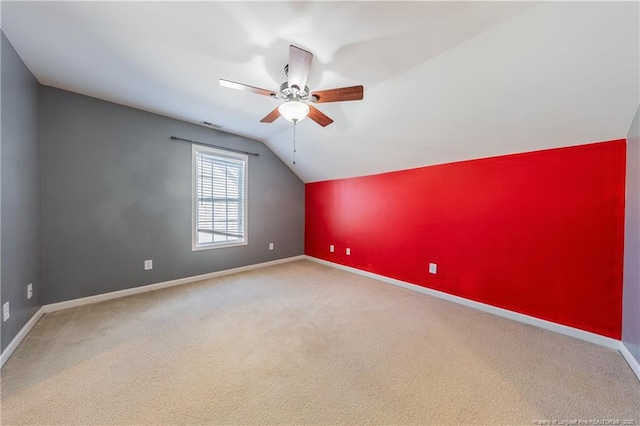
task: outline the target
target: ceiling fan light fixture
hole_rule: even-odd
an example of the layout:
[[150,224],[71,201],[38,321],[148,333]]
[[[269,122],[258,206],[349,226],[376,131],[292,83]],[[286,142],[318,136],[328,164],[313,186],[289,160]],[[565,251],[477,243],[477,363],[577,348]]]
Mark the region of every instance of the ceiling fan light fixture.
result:
[[279,106],[278,110],[283,117],[287,120],[291,122],[296,122],[300,121],[305,118],[308,114],[310,110],[309,106],[303,102],[297,101],[292,100],[284,103]]
[[285,67],[286,81],[281,84],[279,91],[272,91],[228,80],[220,79],[220,84],[225,87],[261,95],[284,101],[284,103],[275,108],[259,121],[263,123],[272,123],[281,116],[287,120],[294,123],[294,129],[297,122],[309,116],[311,120],[323,127],[333,123],[332,119],[313,106],[314,103],[324,103],[362,100],[364,96],[364,89],[362,85],[323,90],[311,92],[306,84],[314,54],[293,45],[289,45],[289,62]]

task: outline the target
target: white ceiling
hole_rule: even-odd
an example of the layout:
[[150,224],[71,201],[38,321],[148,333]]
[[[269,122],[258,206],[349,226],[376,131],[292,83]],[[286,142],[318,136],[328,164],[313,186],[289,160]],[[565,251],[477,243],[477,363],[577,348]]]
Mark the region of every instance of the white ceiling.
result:
[[[193,122],[212,121],[228,131],[263,141],[306,182],[363,175],[483,157],[624,138],[640,101],[639,2],[404,2],[15,2],[2,1],[2,29],[40,83]],[[359,84],[365,85],[364,101],[316,105],[336,121],[324,129],[308,119],[298,123],[296,166],[292,165],[292,125],[281,118],[271,125],[258,121],[279,104],[275,99],[219,87],[220,77],[275,91],[286,78],[283,71],[291,43],[315,54],[308,84],[312,91]]]

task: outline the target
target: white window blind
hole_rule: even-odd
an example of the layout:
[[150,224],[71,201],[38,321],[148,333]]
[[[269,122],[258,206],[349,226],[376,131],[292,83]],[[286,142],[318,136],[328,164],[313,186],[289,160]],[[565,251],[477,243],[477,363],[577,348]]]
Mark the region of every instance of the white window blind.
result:
[[193,152],[194,182],[194,191],[193,249],[214,248],[242,244],[246,244],[246,172],[247,156],[194,145]]

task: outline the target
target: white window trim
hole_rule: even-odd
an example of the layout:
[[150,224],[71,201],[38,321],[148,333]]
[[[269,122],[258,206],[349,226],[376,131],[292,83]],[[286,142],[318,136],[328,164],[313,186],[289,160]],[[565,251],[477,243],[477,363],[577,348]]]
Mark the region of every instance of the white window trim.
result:
[[[191,202],[191,210],[192,208],[191,220],[192,236],[191,234],[192,246],[192,251],[199,251],[233,247],[247,245],[248,243],[248,155],[244,154],[221,150],[216,148],[193,144],[192,147],[192,178],[191,187],[192,191]],[[244,164],[244,240],[241,242],[221,243],[206,245],[197,245],[196,216],[197,212],[196,205],[197,192],[196,183],[197,166],[196,161],[198,151],[212,154],[217,156],[243,160]]]

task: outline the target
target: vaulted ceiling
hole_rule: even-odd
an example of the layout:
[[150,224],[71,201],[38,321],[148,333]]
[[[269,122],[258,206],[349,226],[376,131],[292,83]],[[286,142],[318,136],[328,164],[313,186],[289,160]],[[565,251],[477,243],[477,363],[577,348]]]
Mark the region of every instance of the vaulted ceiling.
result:
[[[640,99],[639,2],[250,2],[2,2],[2,29],[27,66],[41,83],[192,122],[211,121],[227,131],[263,141],[306,182],[355,176],[477,158],[587,143],[625,137]],[[325,129],[308,119],[297,124],[297,165],[292,165],[292,124],[281,118],[271,125],[258,121],[279,104],[279,100],[220,87],[220,77],[275,91],[287,79],[283,71],[290,43],[315,54],[307,85],[313,90],[364,84],[365,94],[363,101],[316,105],[336,121]]]

